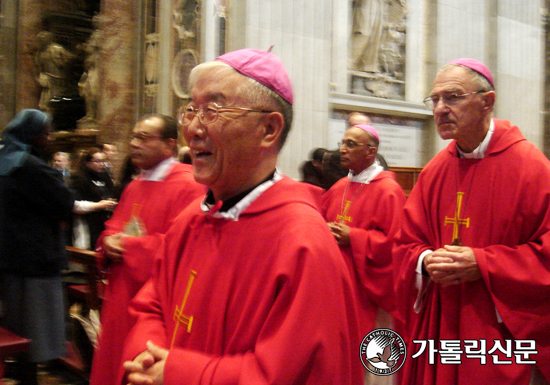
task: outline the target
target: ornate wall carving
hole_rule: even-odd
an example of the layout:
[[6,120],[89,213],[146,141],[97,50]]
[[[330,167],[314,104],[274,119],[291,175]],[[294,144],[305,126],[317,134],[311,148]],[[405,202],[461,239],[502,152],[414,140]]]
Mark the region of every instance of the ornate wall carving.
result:
[[172,67],[172,87],[176,97],[180,99],[190,99],[189,90],[187,85],[187,81],[190,70],[200,62],[200,9],[201,5],[199,1],[193,0],[178,0],[173,10],[173,27],[177,31],[175,45],[175,55]]
[[383,98],[404,100],[406,17],[408,10],[405,0],[352,0],[352,20],[350,61],[351,92],[357,94]]
[[[146,0],[142,23],[145,29],[142,50],[143,69],[142,78],[141,113],[161,112],[175,114],[177,109],[182,102],[181,100],[189,98],[189,91],[187,87],[187,80],[189,72],[194,66],[200,62],[200,19],[201,5],[199,1],[193,0],[177,0],[167,1],[168,8],[159,6],[162,0]],[[166,28],[166,21],[170,22],[170,28]],[[160,13],[166,13],[169,9],[170,15]]]

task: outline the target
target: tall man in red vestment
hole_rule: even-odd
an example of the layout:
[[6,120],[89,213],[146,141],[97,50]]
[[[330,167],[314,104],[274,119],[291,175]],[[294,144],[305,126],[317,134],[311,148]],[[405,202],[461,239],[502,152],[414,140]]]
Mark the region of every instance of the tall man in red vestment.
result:
[[394,257],[402,262],[396,290],[402,300],[402,310],[412,326],[411,357],[406,363],[403,384],[516,384],[543,383],[550,378],[550,216],[550,163],[540,151],[523,137],[518,128],[507,121],[491,118],[496,95],[491,74],[485,65],[473,59],[458,59],[443,67],[436,76],[431,93],[425,102],[433,111],[438,132],[442,139],[454,139],[423,170],[405,205],[403,222]]
[[175,159],[178,129],[176,120],[168,116],[155,114],[146,116],[139,120],[134,128],[131,143],[131,157],[133,164],[142,170],[140,175],[126,187],[111,219],[105,223],[105,228],[98,241],[97,247],[102,257],[102,268],[107,271],[108,284],[105,290],[101,313],[101,323],[102,327],[98,347],[95,352],[93,360],[90,385],[109,385],[114,384],[122,364],[121,357],[124,340],[133,323],[128,311],[128,304],[150,276],[155,253],[160,246],[163,237],[175,217],[189,204],[204,193],[205,188],[194,180],[191,166],[182,164]]
[[220,56],[217,60],[197,66],[190,74],[192,101],[181,109],[180,116],[184,134],[190,147],[195,179],[210,188],[200,207],[189,206],[178,218],[167,235],[151,279],[136,297],[132,305],[138,319],[125,344],[127,378],[119,383],[180,385],[191,384],[361,384],[359,352],[360,338],[356,329],[357,316],[351,278],[332,236],[309,194],[303,185],[284,176],[276,169],[277,157],[291,126],[293,96],[290,81],[283,65],[273,53],[244,49]]
[[341,164],[350,170],[349,176],[341,179],[323,195],[322,204],[323,215],[331,231],[338,243],[354,279],[358,302],[358,307],[363,311],[360,315],[360,333],[365,336],[374,328],[378,307],[392,313],[394,309],[392,250],[394,237],[399,225],[405,198],[404,192],[396,181],[393,173],[384,170],[376,159],[377,149],[379,145],[379,135],[374,127],[366,124],[351,126],[346,132],[340,145]]

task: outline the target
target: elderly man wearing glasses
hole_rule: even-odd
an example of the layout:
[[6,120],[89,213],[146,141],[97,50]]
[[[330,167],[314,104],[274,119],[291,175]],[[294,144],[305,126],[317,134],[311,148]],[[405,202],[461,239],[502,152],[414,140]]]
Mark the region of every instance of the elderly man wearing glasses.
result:
[[393,173],[383,170],[376,157],[380,139],[376,130],[372,125],[359,124],[351,127],[346,131],[340,146],[341,165],[350,170],[348,176],[341,179],[324,194],[322,201],[322,213],[332,233],[339,245],[355,283],[358,306],[362,311],[360,318],[360,331],[364,336],[374,328],[378,308],[382,308],[389,312],[393,312],[395,308],[392,273],[392,255],[393,239],[398,228],[405,199],[405,194],[397,182]]
[[454,140],[424,168],[405,206],[403,222],[394,257],[402,261],[397,286],[403,313],[410,322],[413,343],[410,349],[414,354],[402,381],[408,384],[518,384],[545,383],[550,377],[550,196],[550,163],[536,147],[525,139],[517,127],[506,121],[491,118],[496,95],[492,76],[487,66],[473,59],[459,59],[444,66],[436,76],[430,96],[424,101],[432,110],[440,138]]
[[349,274],[332,237],[312,198],[301,184],[282,175],[276,168],[277,158],[291,125],[293,94],[287,72],[277,57],[269,52],[245,49],[224,54],[214,61],[197,66],[191,73],[192,102],[180,110],[183,133],[190,148],[195,178],[210,189],[200,206],[192,206],[184,211],[168,232],[151,280],[134,300],[133,309],[137,316],[137,323],[126,341],[125,358],[132,360],[125,363],[127,383],[184,384],[362,384],[358,351],[360,340],[356,330],[356,312]]
[[121,358],[123,344],[126,336],[133,324],[133,320],[128,313],[128,304],[150,276],[156,251],[160,247],[164,235],[175,218],[184,208],[204,193],[204,187],[194,181],[191,166],[180,163],[174,157],[177,151],[176,145],[178,133],[177,123],[174,118],[159,114],[143,116],[134,127],[130,143],[132,163],[141,170],[141,174],[126,187],[112,216],[105,224],[105,229],[97,242],[97,246],[108,283],[105,290],[101,313],[102,328],[98,345],[94,355],[90,381],[91,385],[114,385],[122,363]]

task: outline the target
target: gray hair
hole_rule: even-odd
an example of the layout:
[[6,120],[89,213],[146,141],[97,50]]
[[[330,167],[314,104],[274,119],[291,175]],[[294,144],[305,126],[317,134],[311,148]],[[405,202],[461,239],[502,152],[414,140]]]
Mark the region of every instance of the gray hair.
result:
[[70,160],[70,154],[66,152],[59,151],[54,154],[54,158],[56,156],[63,156],[67,159]]
[[465,66],[458,64],[447,64],[440,69],[438,73],[439,74],[446,71],[450,70],[452,68],[459,67],[464,68],[468,72],[471,77],[471,79],[476,86],[478,90],[483,92],[494,91],[494,88],[487,78],[482,75],[476,71],[473,70]]

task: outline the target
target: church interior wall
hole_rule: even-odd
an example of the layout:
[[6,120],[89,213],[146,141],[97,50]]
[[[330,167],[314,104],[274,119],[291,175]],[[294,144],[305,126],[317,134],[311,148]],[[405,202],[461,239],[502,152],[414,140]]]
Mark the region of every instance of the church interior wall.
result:
[[17,57],[12,53],[17,52],[17,0],[5,0],[0,2],[0,13],[2,16],[0,20],[0,129],[6,125],[14,114],[16,109],[15,100],[16,85],[15,80]]
[[[372,114],[378,123],[421,127],[421,166],[447,144],[436,135],[431,114],[421,102],[429,92],[437,69],[450,60],[460,57],[472,57],[487,63],[493,72],[497,89],[495,116],[509,120],[518,125],[526,137],[542,149],[543,143],[542,107],[544,56],[540,1],[490,0],[407,0],[404,92],[400,100],[351,93],[350,58],[352,1],[316,0],[255,0],[239,1],[205,0],[199,2],[202,13],[197,23],[200,33],[195,49],[198,61],[212,60],[219,55],[222,43],[227,51],[245,47],[266,50],[273,46],[272,50],[286,66],[294,86],[295,102],[294,124],[286,146],[281,153],[279,165],[283,172],[298,180],[300,165],[315,147],[336,148],[335,124],[340,131],[345,126],[345,112],[356,110]],[[135,120],[141,114],[154,111],[172,114],[184,100],[174,93],[172,81],[174,57],[183,46],[175,40],[177,35],[173,20],[173,8],[188,3],[169,0],[142,0],[135,2],[116,0],[101,0],[102,44],[99,70],[101,79],[97,127],[99,132],[98,140],[113,142],[119,146],[121,159],[128,151],[128,140]],[[4,87],[12,85],[13,96],[0,95],[5,106],[2,127],[19,108],[37,108],[40,91],[34,59],[37,33],[43,28],[42,21],[46,12],[81,12],[83,4],[94,1],[55,1],[7,0],[1,2],[2,8],[2,83]],[[152,36],[159,44],[153,58],[156,64],[150,68],[144,43],[143,8],[147,2],[156,7],[159,27]],[[150,101],[142,81],[145,72],[154,67],[156,92]],[[6,33],[17,34],[11,41],[17,48],[17,67],[10,72],[9,59],[5,54],[10,43]],[[220,20],[211,10],[223,6],[228,28],[221,33]],[[17,22],[7,23],[5,17],[15,4],[19,4]]]
[[497,109],[497,116],[509,120],[518,126],[526,138],[531,141],[539,148],[543,149],[543,131],[541,115],[542,107],[542,77],[544,69],[542,60],[543,54],[543,33],[541,29],[541,17],[539,4],[535,2],[526,3],[521,6],[512,2],[503,2],[508,6],[499,8],[498,27],[498,43],[497,86],[499,91],[497,95],[502,97]]
[[299,164],[308,157],[311,149],[325,145],[328,120],[328,86],[329,82],[332,4],[331,0],[308,0],[304,1],[282,0],[253,0],[248,2],[240,9],[234,10],[231,2],[229,9],[229,36],[234,36],[233,28],[244,32],[245,37],[234,41],[228,40],[228,51],[245,47],[266,50],[273,46],[272,50],[286,66],[294,88],[294,120],[292,130],[279,158],[279,166],[283,172],[294,178],[299,178]]

